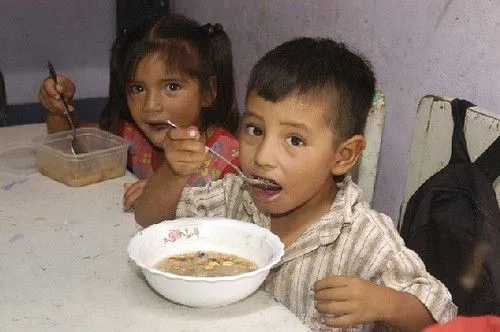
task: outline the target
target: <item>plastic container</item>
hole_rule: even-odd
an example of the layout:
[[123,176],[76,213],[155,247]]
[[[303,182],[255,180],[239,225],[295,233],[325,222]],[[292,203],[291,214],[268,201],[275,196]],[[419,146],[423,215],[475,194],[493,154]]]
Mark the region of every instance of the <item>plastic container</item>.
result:
[[5,172],[12,175],[19,176],[26,176],[37,172],[37,164],[36,145],[29,141],[25,141],[21,142],[16,142],[0,146],[0,172]]
[[40,173],[69,186],[78,187],[122,176],[126,173],[127,153],[129,144],[125,139],[102,130],[95,128],[80,128],[76,130],[76,137],[80,142],[87,152],[76,155],[71,154],[70,145],[71,132],[69,131],[49,135],[35,140],[37,144],[37,152],[38,166]]

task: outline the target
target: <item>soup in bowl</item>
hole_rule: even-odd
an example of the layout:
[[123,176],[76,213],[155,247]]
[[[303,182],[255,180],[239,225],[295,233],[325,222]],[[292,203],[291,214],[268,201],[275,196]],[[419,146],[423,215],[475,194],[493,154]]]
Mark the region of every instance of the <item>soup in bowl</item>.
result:
[[284,246],[278,237],[268,230],[254,224],[225,218],[181,218],[156,224],[138,232],[129,242],[128,253],[131,260],[140,267],[146,279],[153,289],[166,298],[174,302],[193,307],[220,307],[236,302],[252,294],[264,281],[272,267],[280,261],[284,253]]

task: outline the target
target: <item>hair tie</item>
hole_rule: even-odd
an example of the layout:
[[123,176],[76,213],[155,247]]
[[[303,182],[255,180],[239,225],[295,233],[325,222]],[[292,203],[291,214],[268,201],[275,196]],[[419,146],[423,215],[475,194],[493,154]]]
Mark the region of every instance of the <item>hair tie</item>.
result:
[[207,33],[207,35],[212,36],[215,34],[223,31],[223,26],[219,23],[214,24],[208,23],[204,25],[203,24],[202,28],[205,33]]

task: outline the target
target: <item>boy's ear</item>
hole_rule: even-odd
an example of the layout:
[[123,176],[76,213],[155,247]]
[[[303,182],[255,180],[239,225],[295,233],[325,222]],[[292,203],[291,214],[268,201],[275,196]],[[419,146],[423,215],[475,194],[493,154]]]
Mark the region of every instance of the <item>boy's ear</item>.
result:
[[366,141],[362,135],[356,135],[342,142],[338,147],[336,153],[336,159],[332,167],[331,173],[335,176],[340,176],[345,174],[349,172],[352,167],[354,166],[361,155],[366,145]]
[[202,103],[201,107],[208,108],[212,107],[217,96],[217,79],[215,75],[214,75],[210,77],[209,84],[209,91],[204,92],[203,97]]

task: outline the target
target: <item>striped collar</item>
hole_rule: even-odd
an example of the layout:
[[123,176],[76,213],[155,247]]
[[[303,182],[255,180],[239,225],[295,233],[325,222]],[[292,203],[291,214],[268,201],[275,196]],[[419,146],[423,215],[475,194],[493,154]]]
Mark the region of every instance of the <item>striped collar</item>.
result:
[[[278,266],[288,261],[304,255],[321,247],[333,243],[338,237],[343,227],[348,227],[355,219],[353,206],[360,202],[361,196],[361,190],[352,180],[351,176],[346,176],[343,182],[339,183],[339,190],[331,207],[328,213],[322,216],[318,221],[313,223],[295,242],[285,249],[285,253],[281,261]],[[245,189],[242,195],[244,208],[254,223],[262,227],[269,229],[271,228],[271,220],[269,215],[261,212],[254,203],[249,192]]]

